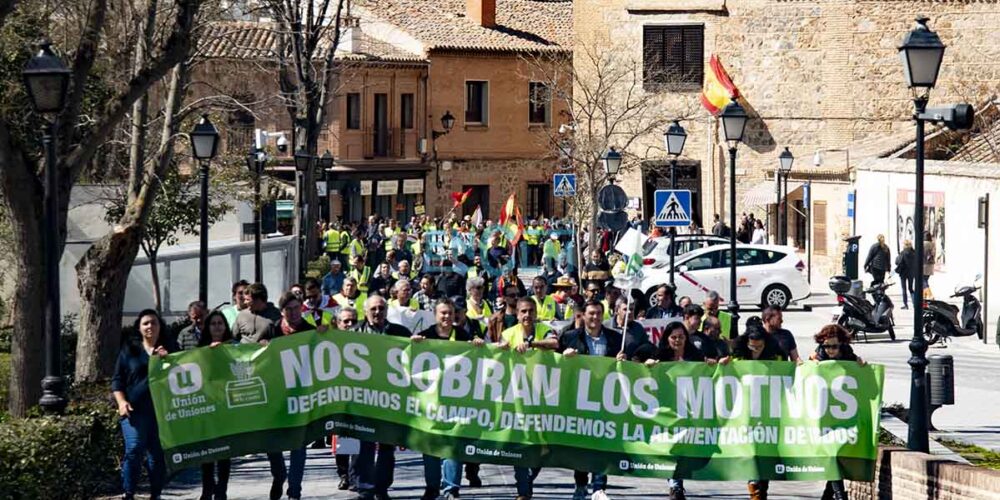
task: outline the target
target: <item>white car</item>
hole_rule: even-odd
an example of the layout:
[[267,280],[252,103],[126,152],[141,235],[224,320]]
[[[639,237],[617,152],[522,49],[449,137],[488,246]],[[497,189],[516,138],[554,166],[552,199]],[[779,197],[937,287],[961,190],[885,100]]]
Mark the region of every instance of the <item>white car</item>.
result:
[[[738,302],[743,305],[758,304],[762,306],[773,305],[783,308],[810,295],[810,288],[804,273],[805,266],[792,247],[772,245],[757,245],[737,244],[737,278]],[[710,289],[718,292],[724,304],[729,301],[730,279],[730,245],[715,245],[687,253],[675,258],[676,297],[689,296],[698,304]],[[650,304],[658,287],[669,282],[669,267],[643,266],[643,275],[640,288]]]
[[[662,236],[655,238],[651,238],[643,245],[643,266],[651,266],[655,268],[661,268],[669,265],[670,253],[670,236]],[[719,236],[700,234],[696,235],[676,235],[674,248],[675,264],[678,257],[686,253],[713,245],[728,244],[730,240]]]

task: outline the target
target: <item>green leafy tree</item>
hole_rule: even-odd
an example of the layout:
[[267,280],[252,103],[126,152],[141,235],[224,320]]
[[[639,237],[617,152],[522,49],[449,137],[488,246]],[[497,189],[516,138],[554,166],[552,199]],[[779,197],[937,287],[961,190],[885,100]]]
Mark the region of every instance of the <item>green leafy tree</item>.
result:
[[[148,259],[151,273],[155,306],[158,311],[162,310],[162,302],[157,265],[157,257],[161,248],[177,244],[179,234],[200,235],[200,185],[196,176],[185,177],[178,173],[178,168],[170,168],[164,177],[159,180],[158,192],[146,221],[141,230],[140,247]],[[123,193],[112,201],[104,217],[108,222],[114,224],[124,215],[128,205],[127,195]],[[234,207],[216,196],[214,200],[210,197],[209,201],[208,220],[210,226],[219,220]]]

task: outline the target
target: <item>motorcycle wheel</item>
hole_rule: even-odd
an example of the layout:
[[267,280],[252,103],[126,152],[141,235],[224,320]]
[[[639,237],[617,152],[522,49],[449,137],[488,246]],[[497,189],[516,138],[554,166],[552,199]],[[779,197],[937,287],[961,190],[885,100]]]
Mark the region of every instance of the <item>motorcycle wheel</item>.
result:
[[895,341],[896,339],[896,337],[894,332],[894,328],[891,326],[890,326],[887,331],[889,335],[889,337],[891,341]]
[[933,324],[929,322],[924,324],[924,336],[926,341],[929,346],[935,344],[941,340],[941,337],[936,333],[931,326]]
[[985,339],[984,338],[985,332],[985,327],[982,321],[978,321],[977,324],[977,337],[981,340]]
[[846,315],[842,314],[838,319],[838,325],[842,327],[848,331],[850,339],[852,343],[856,337],[857,332],[852,328],[848,326],[848,319]]

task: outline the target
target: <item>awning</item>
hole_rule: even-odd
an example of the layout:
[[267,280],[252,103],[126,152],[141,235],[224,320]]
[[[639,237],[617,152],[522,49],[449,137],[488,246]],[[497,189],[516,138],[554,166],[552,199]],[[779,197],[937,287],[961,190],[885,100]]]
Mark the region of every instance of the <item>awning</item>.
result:
[[[756,185],[744,194],[743,201],[744,206],[751,207],[761,207],[776,203],[777,197],[777,187],[774,180],[763,181]],[[800,188],[805,184],[801,182],[788,181],[788,193],[791,193]]]

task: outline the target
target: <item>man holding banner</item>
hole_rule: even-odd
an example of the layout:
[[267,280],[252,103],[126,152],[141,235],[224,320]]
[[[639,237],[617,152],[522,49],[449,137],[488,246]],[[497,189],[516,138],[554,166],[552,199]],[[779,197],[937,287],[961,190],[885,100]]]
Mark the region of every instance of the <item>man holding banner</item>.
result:
[[[611,357],[621,362],[626,359],[623,347],[623,337],[619,332],[603,326],[601,322],[603,315],[603,305],[595,300],[590,300],[584,304],[584,328],[572,330],[563,334],[559,339],[559,352],[568,357],[572,357],[578,354]],[[607,500],[606,490],[608,478],[606,473],[593,472],[590,486],[593,492],[592,500]],[[588,471],[574,470],[575,490],[572,500],[586,500],[588,493]]]
[[[356,460],[356,465],[358,472],[358,484],[359,500],[389,500],[388,489],[392,485],[395,465],[395,448],[394,444],[362,441],[359,453]],[[358,332],[399,337],[410,337],[410,331],[401,325],[388,322],[387,318],[388,308],[386,300],[382,296],[375,295],[366,299],[364,305],[366,319],[357,326]]]

